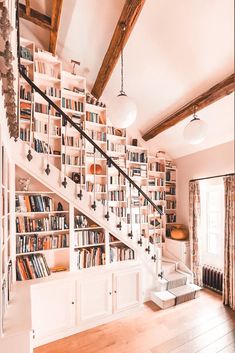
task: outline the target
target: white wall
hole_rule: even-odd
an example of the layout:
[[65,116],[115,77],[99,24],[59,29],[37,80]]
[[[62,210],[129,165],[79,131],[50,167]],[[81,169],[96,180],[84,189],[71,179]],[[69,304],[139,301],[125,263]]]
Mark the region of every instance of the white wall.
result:
[[177,178],[177,223],[182,223],[188,225],[188,186],[189,180],[197,178],[217,175],[229,173],[234,173],[234,141],[230,141],[230,142],[202,151],[179,158],[175,160],[177,167],[178,171]]

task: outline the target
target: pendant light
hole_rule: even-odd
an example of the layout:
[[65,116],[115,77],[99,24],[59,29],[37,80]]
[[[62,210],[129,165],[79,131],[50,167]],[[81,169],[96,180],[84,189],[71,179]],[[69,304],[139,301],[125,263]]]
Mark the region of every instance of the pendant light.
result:
[[[132,125],[136,119],[137,111],[136,105],[132,100],[132,99],[128,97],[124,91],[123,84],[124,79],[123,68],[123,49],[122,47],[121,54],[121,87],[120,92],[116,98],[111,102],[110,107],[110,118],[111,122],[114,126],[115,127],[122,128],[126,128]],[[122,23],[121,24],[121,30],[124,31],[126,30],[126,25]]]
[[197,107],[195,104],[194,109],[193,118],[186,126],[184,130],[184,137],[185,141],[189,143],[194,145],[199,144],[204,141],[207,131],[207,124],[203,121],[198,118],[196,114],[196,111]]

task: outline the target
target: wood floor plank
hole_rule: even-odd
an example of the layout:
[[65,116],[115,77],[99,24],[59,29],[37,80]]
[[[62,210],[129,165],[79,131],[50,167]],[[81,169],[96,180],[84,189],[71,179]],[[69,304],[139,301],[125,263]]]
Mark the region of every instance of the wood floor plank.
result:
[[235,344],[230,344],[230,345],[226,347],[218,352],[216,353],[234,353],[235,351]]
[[235,330],[232,330],[231,332],[225,335],[219,339],[217,341],[217,339],[211,344],[207,346],[203,349],[197,352],[204,353],[217,353],[224,349],[230,345],[235,345]]
[[195,322],[195,326],[192,327],[194,328],[187,327],[182,334],[175,336],[162,344],[152,349],[152,353],[167,353],[178,347],[183,345],[189,341],[197,337],[215,327],[225,322],[230,319],[230,315],[227,315],[227,311],[224,310],[224,308],[220,308],[222,309],[218,311],[210,318],[205,320],[205,316],[200,320],[197,321],[199,322],[192,321]]
[[216,339],[220,339],[221,338],[225,335],[229,333],[234,329],[235,325],[235,324],[234,320],[230,319],[230,320],[218,325],[214,328],[189,341],[183,345],[182,345],[177,348],[170,351],[172,353],[194,353],[198,352],[210,344],[212,344]]
[[[166,310],[161,310],[151,302],[147,303],[137,312],[120,319],[60,340],[51,343],[37,348],[33,353],[164,353],[171,352],[179,348],[188,349],[187,353],[206,348],[200,341],[207,340],[209,345],[213,346],[212,336],[216,335],[221,352],[219,353],[235,353],[232,351],[224,352],[226,339],[228,345],[227,349],[233,349],[232,342],[229,346],[234,322],[234,313],[229,309],[222,305],[221,296],[215,293],[205,290],[203,290],[199,298]],[[193,345],[197,348],[190,350]],[[187,351],[177,350],[182,353]]]

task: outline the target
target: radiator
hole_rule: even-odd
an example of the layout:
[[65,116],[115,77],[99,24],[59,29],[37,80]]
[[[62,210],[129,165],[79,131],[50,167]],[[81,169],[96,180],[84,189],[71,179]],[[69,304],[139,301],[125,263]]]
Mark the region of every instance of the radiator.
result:
[[222,270],[216,268],[208,265],[204,265],[202,269],[202,276],[203,284],[204,286],[212,289],[222,293],[223,287],[223,274]]

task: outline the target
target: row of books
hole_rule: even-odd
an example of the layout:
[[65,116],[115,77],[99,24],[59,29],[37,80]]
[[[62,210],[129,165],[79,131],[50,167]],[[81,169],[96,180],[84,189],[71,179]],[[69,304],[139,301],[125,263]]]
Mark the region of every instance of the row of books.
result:
[[62,107],[66,109],[69,109],[81,112],[84,112],[84,103],[80,101],[76,101],[68,98],[62,97]]
[[121,246],[110,246],[110,260],[111,264],[113,262],[129,260],[133,260],[134,258],[134,251],[131,249],[123,245]]
[[20,46],[20,57],[28,60],[33,61],[33,54],[31,50],[26,47]]
[[148,185],[151,186],[164,186],[164,179],[160,178],[157,178],[149,176],[148,181]]
[[147,176],[147,171],[148,170],[141,168],[146,166],[139,166],[141,167],[129,168],[128,167],[128,172],[131,177],[136,177],[134,176],[146,178]]
[[66,156],[63,152],[62,157],[62,163],[68,165],[75,165],[77,166],[84,165],[85,161],[85,159],[84,155],[80,156],[79,154],[79,156],[66,154]]
[[132,216],[129,212],[127,215],[127,224],[131,224],[131,220],[132,222],[132,224],[138,224],[142,223],[141,224],[149,222],[148,221],[148,215],[144,214],[138,214],[132,213]]
[[48,116],[49,112],[49,107],[48,105],[35,102],[35,112],[41,113],[43,114],[47,114]]
[[90,122],[99,123],[99,124],[102,123],[101,118],[100,120],[100,115],[96,113],[90,112],[86,112],[86,120]]
[[31,101],[32,96],[31,91],[28,90],[24,87],[26,86],[20,85],[20,97],[21,99]]
[[165,192],[163,191],[149,191],[149,197],[153,200],[165,200]]
[[59,88],[53,87],[47,87],[44,89],[44,93],[49,96],[51,96],[57,98],[61,98],[61,90]]
[[39,236],[37,233],[33,235],[17,236],[16,241],[16,253],[18,254],[22,253],[39,251],[44,250],[63,248],[65,248],[69,246],[69,238],[67,234],[52,235],[44,236]]
[[30,103],[20,102],[20,118],[23,119],[30,120],[31,114],[31,105]]
[[99,131],[93,130],[88,130],[87,128],[86,132],[90,138],[91,137],[93,140],[104,141],[105,143],[106,139],[106,132]]
[[154,163],[149,163],[149,169],[150,171],[165,172],[165,167],[164,163],[156,162],[152,162]]
[[110,211],[113,213],[119,218],[122,217],[120,218],[125,218],[127,215],[127,211],[126,207],[116,207],[112,206],[111,208],[110,206]]
[[126,146],[121,144],[114,143],[108,140],[107,141],[107,148],[108,152],[115,152],[125,154],[126,152]]
[[176,200],[167,200],[166,203],[166,208],[169,209],[175,209],[176,207]]
[[117,176],[119,175],[110,175],[108,178],[109,184],[112,185],[124,185],[126,184],[126,180],[124,176],[123,175]]
[[127,159],[130,161],[136,162],[147,163],[147,154],[144,152],[138,153],[140,152],[135,152],[127,151]]
[[105,265],[105,252],[104,247],[94,247],[90,248],[84,249],[79,249],[77,252],[77,265],[78,269],[82,269],[92,267],[94,266]]
[[105,242],[105,235],[103,231],[91,230],[80,230],[74,232],[74,239],[75,247],[86,246],[84,245],[100,244]]
[[170,213],[168,214],[167,212],[166,217],[166,222],[169,223],[175,223],[176,221],[176,214],[174,213]]
[[65,136],[63,133],[62,135],[62,145],[66,145],[67,146],[80,148],[81,141],[80,137],[72,136]]
[[165,187],[166,191],[166,195],[176,195],[176,188],[177,187],[173,186],[166,185],[166,189]]
[[21,140],[25,141],[29,141],[30,139],[30,129],[28,128],[22,128],[21,126],[19,136]]
[[46,153],[60,155],[60,151],[58,151],[54,150],[52,145],[48,145],[48,143],[39,139],[34,138],[34,148],[37,153]]
[[108,134],[120,137],[126,137],[126,131],[125,129],[121,129],[109,126],[107,128],[107,132]]
[[[95,186],[95,191],[98,192],[106,192],[107,188],[106,184],[104,184],[96,183]],[[93,183],[89,181],[87,181],[86,184],[86,190],[89,192],[93,192],[94,190],[94,183]]]
[[170,181],[175,182],[176,180],[176,172],[174,169],[173,171],[167,170],[166,173],[166,181],[172,182]]
[[59,79],[60,78],[59,69],[57,68],[52,64],[39,61],[40,60],[35,60],[35,72],[36,72],[47,75],[51,77]]
[[112,190],[114,191],[109,191],[109,200],[114,201],[125,201],[126,199],[126,194],[125,190]]
[[48,231],[59,230],[63,230],[68,229],[68,226],[66,222],[65,216],[53,216],[41,218],[34,218],[22,217],[18,216],[20,217],[16,217],[16,232],[18,233],[37,232]]
[[[115,161],[116,164],[121,168],[125,168],[126,166],[126,162],[125,157],[117,156],[119,157],[112,156],[112,160]],[[109,154],[111,154],[110,152]]]
[[54,204],[53,199],[48,196],[42,196],[37,194],[33,195],[27,195],[17,194],[16,197],[15,202],[16,208],[16,212],[47,212],[54,211]]
[[31,254],[33,255],[18,256],[16,260],[16,276],[18,281],[40,278],[49,276],[51,273],[46,261],[46,260],[43,254]]
[[[34,131],[37,133],[48,134],[48,123],[42,121],[37,119],[34,119]],[[61,128],[58,126],[54,124],[50,123],[50,136],[61,136]]]

